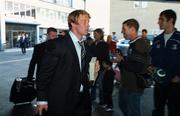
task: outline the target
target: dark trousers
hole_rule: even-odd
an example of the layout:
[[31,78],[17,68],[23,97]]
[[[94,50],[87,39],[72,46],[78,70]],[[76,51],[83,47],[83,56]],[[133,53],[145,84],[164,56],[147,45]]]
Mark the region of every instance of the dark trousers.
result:
[[112,108],[113,106],[112,93],[112,91],[104,91],[103,93],[104,103],[107,104],[108,107]]
[[74,113],[73,116],[91,116],[91,102],[89,90],[87,90],[81,93],[80,92],[79,101],[78,103]]
[[73,109],[68,109],[69,108],[65,106],[67,109],[63,109],[65,111],[61,114],[58,114],[58,112],[54,113],[53,111],[47,111],[44,116],[91,116],[91,102],[89,90],[85,90],[87,91],[82,91],[84,92],[80,93],[76,104]]
[[21,49],[22,53],[25,54],[26,52],[26,46],[22,46]]
[[95,79],[95,84],[92,86],[91,91],[91,99],[92,101],[96,99],[96,91],[98,87],[99,89],[99,99],[100,103],[101,103],[105,102],[103,100],[103,85],[102,84],[104,73],[105,72],[101,71],[98,73],[98,76],[96,80]]
[[163,86],[155,85],[154,92],[154,105],[155,109],[153,111],[153,116],[164,116],[165,105],[167,104],[168,108],[168,116],[180,116],[180,83],[176,84],[171,84],[173,83],[169,84],[165,86]]
[[138,92],[131,91],[124,87],[120,87],[119,90],[119,106],[124,115],[125,116],[141,116],[140,102],[141,100],[142,93]]

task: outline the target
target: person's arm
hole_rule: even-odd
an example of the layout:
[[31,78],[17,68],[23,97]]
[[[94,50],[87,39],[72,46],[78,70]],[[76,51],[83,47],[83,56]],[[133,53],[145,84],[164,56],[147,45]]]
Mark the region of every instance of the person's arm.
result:
[[49,85],[55,72],[57,64],[58,64],[59,57],[58,56],[57,49],[54,49],[57,47],[47,47],[52,45],[53,44],[48,44],[46,47],[45,53],[42,59],[42,62],[40,68],[39,76],[36,80],[37,86],[37,112],[40,114],[42,114],[43,110],[47,110],[48,106],[47,108],[48,101],[47,103],[48,95],[48,89],[50,85]]
[[32,57],[29,65],[27,77],[28,79],[33,77],[36,64],[37,64],[37,57],[38,53],[37,55],[37,50],[35,46],[34,49]]

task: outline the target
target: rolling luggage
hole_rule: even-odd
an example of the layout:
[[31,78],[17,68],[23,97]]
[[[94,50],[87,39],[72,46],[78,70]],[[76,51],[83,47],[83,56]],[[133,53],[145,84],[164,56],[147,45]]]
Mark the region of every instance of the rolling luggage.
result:
[[18,105],[30,103],[36,98],[37,93],[35,84],[35,80],[34,78],[28,79],[26,78],[28,77],[17,77],[14,81],[12,86],[11,88],[10,95],[9,99],[11,103],[12,102],[16,105]]

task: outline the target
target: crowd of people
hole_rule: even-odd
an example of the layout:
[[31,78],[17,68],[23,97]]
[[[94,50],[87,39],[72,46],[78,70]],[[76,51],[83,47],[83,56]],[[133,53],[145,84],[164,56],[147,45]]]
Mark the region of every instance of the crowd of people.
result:
[[[161,34],[154,38],[152,46],[147,38],[147,29],[142,29],[142,36],[138,37],[139,26],[140,28],[139,22],[135,19],[131,18],[122,22],[121,32],[126,40],[130,40],[127,56],[123,56],[120,50],[117,49],[116,44],[118,40],[114,32],[110,35],[107,36],[107,41],[104,40],[104,33],[102,29],[98,28],[93,31],[94,40],[92,39],[88,33],[89,23],[91,17],[89,13],[83,10],[76,10],[71,12],[68,17],[68,22],[69,30],[57,37],[57,29],[50,27],[47,31],[48,38],[46,42],[34,46],[34,51],[30,63],[28,73],[28,77],[33,77],[36,64],[37,66],[36,75],[37,93],[37,112],[40,116],[45,112],[47,116],[91,116],[92,108],[92,104],[96,97],[99,96],[99,105],[103,107],[108,112],[113,110],[113,102],[112,95],[116,73],[113,65],[114,63],[116,68],[119,68],[121,77],[120,81],[119,96],[118,100],[119,102],[119,107],[124,115],[125,116],[141,116],[140,102],[145,88],[144,78],[148,75],[155,75],[158,79],[162,76],[161,71],[165,71],[164,81],[160,83],[155,80],[154,89],[154,109],[152,112],[152,116],[163,116],[166,103],[168,107],[168,116],[180,116],[180,60],[180,32],[176,30],[175,26],[176,20],[176,13],[172,9],[168,9],[161,12],[159,16],[158,23],[161,30],[164,30]],[[98,62],[96,63],[95,72],[99,74],[92,84],[89,80],[89,63],[92,57],[96,57]],[[97,86],[100,94],[96,95]],[[149,72],[150,66],[151,67],[150,74]]]

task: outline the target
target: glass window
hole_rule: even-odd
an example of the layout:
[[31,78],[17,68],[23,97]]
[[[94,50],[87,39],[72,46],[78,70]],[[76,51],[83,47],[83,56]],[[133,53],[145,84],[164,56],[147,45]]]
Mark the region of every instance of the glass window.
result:
[[36,18],[36,10],[34,6],[32,6],[31,9],[31,16],[35,18]]
[[55,19],[56,15],[55,17],[56,14],[55,11],[49,10],[49,18],[51,19]]
[[61,17],[62,23],[67,23],[67,18],[68,14],[66,13],[61,13]]
[[45,13],[46,11],[46,16],[48,19],[50,15],[49,14],[49,9],[46,9]]
[[55,0],[40,0],[43,1],[53,3],[55,3]]
[[63,5],[63,6],[72,7],[72,0],[56,0],[56,4]]
[[13,3],[11,1],[7,1],[6,4],[6,9],[8,12],[12,12],[13,10]]
[[31,16],[31,15],[30,12],[31,14],[30,9],[31,11],[30,5],[26,5],[26,16]]
[[25,4],[20,4],[20,14],[21,16],[25,16]]
[[37,8],[39,9],[38,12],[39,15],[37,15],[41,18],[47,17],[46,16],[46,9],[42,8]]
[[18,3],[14,3],[14,15],[19,15],[19,4]]

